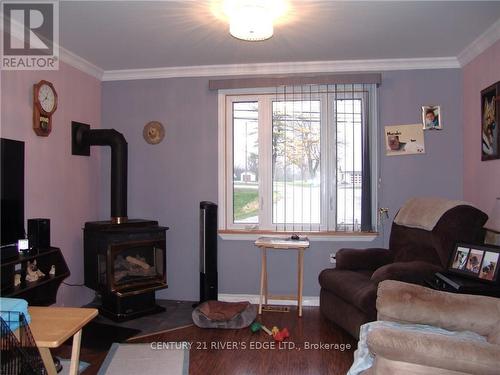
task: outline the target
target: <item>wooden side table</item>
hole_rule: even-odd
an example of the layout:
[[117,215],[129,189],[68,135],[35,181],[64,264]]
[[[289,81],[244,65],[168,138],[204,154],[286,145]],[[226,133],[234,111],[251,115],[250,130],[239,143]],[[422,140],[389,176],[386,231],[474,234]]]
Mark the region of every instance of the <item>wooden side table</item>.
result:
[[[259,306],[258,313],[261,314],[262,310],[263,298],[266,306],[268,302],[268,298],[279,300],[297,300],[299,318],[302,316],[302,302],[303,280],[303,260],[304,252],[309,246],[309,239],[294,240],[281,238],[261,237],[255,241],[255,245],[261,249],[261,268],[260,291]],[[297,250],[298,254],[298,267],[297,271],[298,277],[298,285],[297,296],[285,296],[269,295],[268,290],[267,261],[267,249],[272,250]]]
[[52,356],[51,357],[50,348],[56,348],[63,344],[67,339],[73,336],[73,342],[69,375],[78,375],[81,337],[83,327],[95,317],[98,313],[97,309],[91,308],[49,307],[29,307],[28,310],[31,317],[30,329],[37,346],[38,347],[43,361],[49,375],[57,375]]

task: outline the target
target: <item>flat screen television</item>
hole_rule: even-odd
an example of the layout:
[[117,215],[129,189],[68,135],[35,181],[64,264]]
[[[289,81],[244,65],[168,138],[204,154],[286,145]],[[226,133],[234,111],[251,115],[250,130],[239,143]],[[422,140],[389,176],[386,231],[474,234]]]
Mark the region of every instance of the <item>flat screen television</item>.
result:
[[2,247],[18,243],[17,240],[25,237],[24,218],[24,151],[25,147],[24,142],[2,138],[0,138],[0,148],[1,158],[0,167],[1,171],[0,190],[1,199],[0,208],[0,224],[1,230],[0,244]]

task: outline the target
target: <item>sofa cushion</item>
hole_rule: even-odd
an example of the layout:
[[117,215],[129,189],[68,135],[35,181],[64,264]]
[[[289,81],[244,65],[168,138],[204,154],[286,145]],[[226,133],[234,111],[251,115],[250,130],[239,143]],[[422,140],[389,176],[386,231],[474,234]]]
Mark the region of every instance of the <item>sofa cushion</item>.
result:
[[371,280],[372,271],[356,271],[329,269],[324,269],[319,276],[319,282],[322,288],[333,292],[345,301],[352,304],[366,313],[371,314],[375,309],[375,302],[377,291],[377,283]]
[[410,262],[397,262],[386,265],[379,268],[372,274],[371,279],[378,283],[385,280],[395,280],[418,284],[423,284],[425,280],[431,278],[437,272],[442,271],[441,267],[427,262],[419,261],[414,261]]
[[336,258],[337,262],[336,267],[337,270],[374,270],[393,261],[394,254],[390,250],[382,248],[354,249],[348,248],[341,248],[336,254]]
[[461,373],[490,375],[499,374],[499,365],[500,347],[478,340],[465,339],[458,337],[435,333],[414,332],[410,333],[392,328],[378,328],[370,332],[367,339],[368,347],[375,357],[383,357],[389,360],[417,364],[430,367],[425,373],[432,374],[437,373],[431,368],[445,369]]
[[489,343],[497,343],[494,334],[494,327],[500,326],[500,299],[492,297],[444,292],[416,285],[390,280],[379,283],[377,302],[378,320],[404,321],[408,323],[422,323],[454,331],[472,331],[489,338]]

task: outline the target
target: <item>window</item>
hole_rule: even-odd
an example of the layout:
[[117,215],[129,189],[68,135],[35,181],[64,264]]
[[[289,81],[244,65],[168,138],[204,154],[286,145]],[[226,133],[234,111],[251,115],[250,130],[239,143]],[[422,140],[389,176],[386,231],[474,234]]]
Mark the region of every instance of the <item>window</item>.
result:
[[287,87],[279,89],[253,90],[245,92],[232,90],[219,93],[219,110],[220,122],[219,137],[221,150],[219,164],[220,169],[221,229],[236,230],[255,230],[285,232],[353,232],[373,230],[375,188],[370,177],[375,174],[376,158],[370,155],[376,155],[376,117],[370,103],[375,107],[375,85],[329,85],[325,86]]

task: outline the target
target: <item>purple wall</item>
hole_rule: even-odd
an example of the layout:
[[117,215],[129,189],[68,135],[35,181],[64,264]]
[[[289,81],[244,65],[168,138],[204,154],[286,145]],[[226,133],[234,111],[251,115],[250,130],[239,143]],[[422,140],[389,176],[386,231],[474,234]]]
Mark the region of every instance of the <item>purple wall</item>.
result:
[[487,213],[491,212],[496,198],[500,196],[500,160],[481,161],[481,114],[480,91],[500,80],[500,40],[463,68],[463,94],[464,141],[463,145],[465,157],[464,162],[464,198],[472,202]]
[[[178,78],[168,79],[109,82],[103,83],[102,102],[102,126],[115,128],[124,133],[129,145],[129,217],[155,218],[171,228],[167,235],[167,267],[169,288],[159,293],[161,298],[196,299],[198,295],[198,206],[200,200],[217,200],[217,93],[208,91],[208,78]],[[387,242],[392,217],[398,208],[407,198],[418,195],[434,195],[457,199],[462,198],[462,168],[461,75],[460,70],[422,70],[384,73],[379,97],[380,105],[380,141],[384,125],[420,123],[421,119],[421,105],[438,104],[442,106],[444,130],[426,133],[426,155],[387,157],[381,154],[380,165],[382,184],[380,191],[380,207],[390,207],[391,220],[386,220],[385,234],[373,242],[344,243],[336,242],[313,242],[305,258],[304,296],[319,295],[317,276],[322,269],[328,267],[329,253],[342,247],[363,247]],[[250,241],[237,241],[219,240],[219,293],[257,294],[259,282],[259,253]],[[270,289],[277,293],[293,293],[296,289],[296,258],[287,254],[277,253],[270,256]],[[155,146],[147,145],[141,136],[144,124],[152,120],[162,121],[166,128],[166,140]],[[109,156],[104,154],[102,166],[101,201],[100,218],[109,217]]]
[[[71,120],[89,123],[94,127],[100,127],[101,97],[101,84],[98,80],[62,63],[59,71],[1,71],[1,137],[25,141],[25,218],[46,217],[51,219],[51,244],[61,248],[72,275],[66,282],[77,284],[83,282],[82,222],[97,219],[100,193],[99,186],[99,154],[95,151],[90,158],[71,156]],[[53,117],[53,129],[49,137],[37,137],[32,129],[33,106],[32,99],[33,85],[43,79],[53,82],[58,95],[58,107]],[[58,304],[78,306],[91,300],[93,295],[89,289],[82,287],[70,287],[62,285],[57,298]]]
[[[437,196],[454,199],[462,199],[462,171],[463,151],[460,146],[462,145],[461,90],[461,81],[460,70],[443,69],[438,70],[409,71],[385,73],[380,90],[380,131],[383,138],[383,125],[421,123],[421,105],[437,104],[441,106],[442,131],[425,131],[426,155],[394,156],[381,156],[381,207],[389,207],[393,216],[406,200],[414,196]],[[380,142],[382,151],[384,148],[384,139],[380,138]]]

